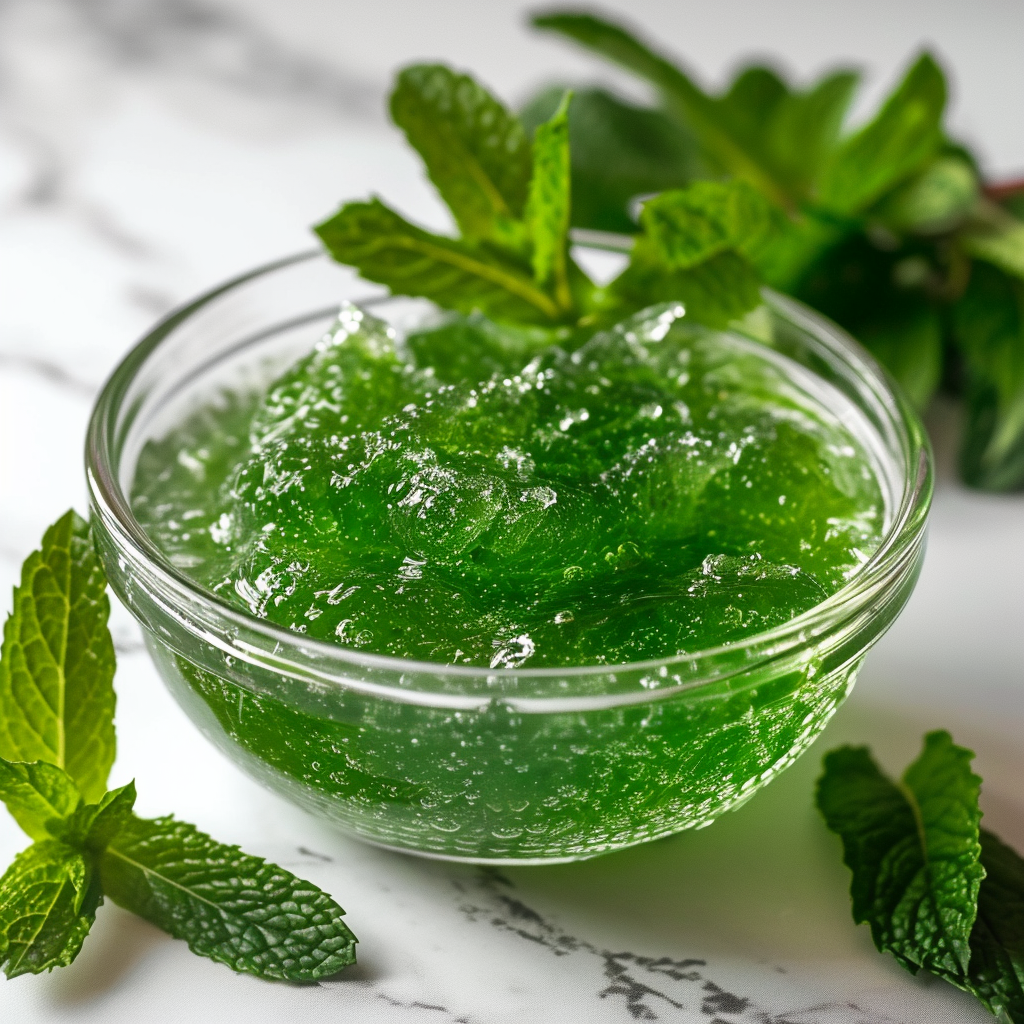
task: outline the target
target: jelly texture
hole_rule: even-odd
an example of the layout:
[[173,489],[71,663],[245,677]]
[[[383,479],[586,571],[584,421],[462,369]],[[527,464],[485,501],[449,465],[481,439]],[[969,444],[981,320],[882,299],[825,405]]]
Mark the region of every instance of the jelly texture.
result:
[[611,665],[660,658],[728,644],[787,622],[837,591],[878,546],[885,510],[876,474],[843,402],[818,380],[756,340],[690,325],[679,305],[657,306],[580,343],[497,326],[477,317],[449,317],[405,337],[355,307],[347,307],[322,341],[253,400],[228,395],[147,448],[140,459],[133,504],[143,526],[175,564],[226,600],[294,631],[378,654],[437,663],[509,668]]

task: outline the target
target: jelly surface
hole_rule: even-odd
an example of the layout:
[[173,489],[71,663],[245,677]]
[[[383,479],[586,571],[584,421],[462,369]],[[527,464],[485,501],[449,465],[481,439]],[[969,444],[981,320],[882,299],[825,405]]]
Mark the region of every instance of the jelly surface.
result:
[[132,499],[140,523],[175,565],[226,600],[294,631],[374,653],[431,662],[505,668],[616,664],[654,659],[730,643],[781,625],[836,592],[875,551],[885,524],[883,495],[849,403],[819,380],[757,340],[689,325],[680,306],[663,305],[565,349],[475,317],[450,317],[403,337],[356,307],[346,307],[327,337],[256,397],[222,396],[142,452]]

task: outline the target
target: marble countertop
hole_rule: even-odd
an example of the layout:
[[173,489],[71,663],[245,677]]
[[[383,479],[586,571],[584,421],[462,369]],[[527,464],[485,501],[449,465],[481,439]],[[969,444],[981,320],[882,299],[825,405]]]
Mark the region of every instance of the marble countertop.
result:
[[[974,1002],[938,980],[906,976],[851,921],[839,848],[810,807],[821,752],[840,741],[867,741],[894,770],[912,757],[926,728],[946,727],[977,752],[987,824],[1024,851],[1024,496],[987,496],[964,491],[948,471],[954,415],[940,408],[933,421],[942,465],[925,570],[905,614],[869,657],[857,688],[811,753],[751,802],[704,830],[577,865],[494,870],[405,858],[351,841],[251,783],[202,740],[159,683],[129,616],[116,608],[119,751],[113,782],[137,778],[142,814],[174,813],[312,879],[340,899],[360,940],[360,965],[329,981],[306,987],[261,983],[189,954],[186,947],[108,903],[75,965],[51,975],[0,982],[0,1019],[6,1022],[331,1021],[492,1024],[653,1020],[726,1024],[911,1024],[991,1020]],[[389,0],[363,5],[314,0],[6,0],[0,3],[0,589],[4,614],[19,565],[47,524],[70,505],[85,509],[81,448],[93,395],[124,352],[154,319],[208,285],[267,259],[310,246],[306,226],[343,199],[375,191],[423,223],[443,227],[445,215],[381,110],[392,68],[408,60],[437,57],[474,68],[513,101],[544,80],[602,76],[600,67],[523,29],[523,3]],[[953,122],[998,175],[1024,171],[1023,6],[1016,0],[936,4],[905,0],[848,5],[794,0],[768,5],[746,0],[696,5],[617,1],[641,24],[672,39],[710,83],[718,81],[742,54],[778,52],[802,75],[819,70],[839,54],[868,69],[867,97],[877,97],[921,44],[936,46],[956,80]],[[25,841],[11,820],[0,813],[0,862],[5,865]]]

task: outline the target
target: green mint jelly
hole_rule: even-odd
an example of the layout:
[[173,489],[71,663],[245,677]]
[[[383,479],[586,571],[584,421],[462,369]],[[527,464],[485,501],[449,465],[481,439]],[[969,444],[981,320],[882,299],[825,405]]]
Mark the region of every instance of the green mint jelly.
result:
[[[575,859],[706,823],[747,797],[806,748],[851,686],[866,640],[833,644],[816,635],[781,656],[712,672],[694,687],[683,662],[623,669],[615,666],[729,644],[784,623],[834,594],[877,548],[886,517],[864,417],[839,392],[768,346],[738,334],[703,330],[669,304],[584,341],[498,327],[480,318],[450,317],[404,338],[352,306],[314,350],[255,396],[241,389],[216,396],[141,453],[133,505],[144,528],[175,565],[227,601],[299,633],[369,652],[438,663],[437,689],[420,700],[413,666],[408,691],[382,694],[357,684],[300,681],[240,657],[201,653],[150,636],[154,657],[177,698],[212,740],[267,784],[368,839],[404,849],[478,860]],[[444,663],[510,669],[549,666],[543,700],[524,676],[499,687],[444,678]],[[621,700],[603,696],[605,685],[633,687]],[[557,670],[573,665],[609,666],[592,674]]]
[[206,411],[145,451],[139,466],[133,505],[144,527],[175,564],[223,598],[296,632],[369,652],[424,661],[505,668],[616,664],[654,659],[724,645],[783,624],[833,594],[876,549],[884,523],[882,494],[848,404],[818,380],[754,340],[690,326],[678,305],[651,309],[571,350],[474,318],[454,318],[400,340],[392,329],[354,307],[344,309],[333,330],[254,401],[233,400]]

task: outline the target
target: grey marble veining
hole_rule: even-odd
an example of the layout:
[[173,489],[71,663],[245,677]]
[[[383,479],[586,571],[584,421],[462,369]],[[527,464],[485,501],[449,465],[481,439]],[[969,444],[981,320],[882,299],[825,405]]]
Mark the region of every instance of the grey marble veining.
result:
[[[842,741],[870,741],[892,768],[912,757],[924,728],[947,725],[977,750],[989,823],[1024,848],[1024,756],[1017,738],[1024,723],[1024,634],[1015,626],[1024,603],[1024,505],[1020,496],[969,495],[947,480],[937,498],[929,558],[918,590],[900,622],[871,655],[857,690],[814,750],[748,805],[704,830],[577,865],[495,871],[407,858],[352,841],[255,786],[212,751],[161,687],[130,617],[115,607],[112,623],[119,659],[119,755],[113,782],[138,781],[141,814],[175,813],[310,878],[339,897],[360,940],[360,966],[313,987],[262,984],[190,955],[183,946],[114,907],[104,906],[80,959],[67,971],[0,984],[0,1019],[21,1024],[136,1021],[333,1021],[489,1024],[662,1021],[702,1024],[948,1024],[988,1020],[971,1000],[932,978],[911,978],[873,950],[865,930],[852,926],[839,850],[809,805],[820,751]],[[92,397],[128,346],[171,307],[235,272],[310,244],[307,226],[343,199],[378,191],[414,218],[441,227],[446,219],[414,159],[383,121],[383,91],[392,68],[438,42],[440,56],[474,66],[522,96],[530,84],[584,65],[519,30],[525,4],[499,0],[486,13],[469,3],[336,5],[324,0],[0,0],[0,591],[6,594],[44,526],[70,504],[84,509],[81,446]],[[896,43],[877,43],[887,71],[902,57],[912,14],[959,41],[967,84],[984,82],[986,32],[1004,34],[1005,4],[987,21],[906,2],[891,6]],[[723,38],[756,8],[736,1],[692,13],[698,39]],[[378,51],[362,53],[358,37],[321,38],[347,21],[367,32],[376,13]],[[645,0],[629,8],[653,26],[681,18],[676,6]],[[25,840],[0,813],[0,862],[6,863]],[[809,41],[789,58],[810,67],[829,57]],[[811,18],[818,5],[792,0],[773,15]]]

